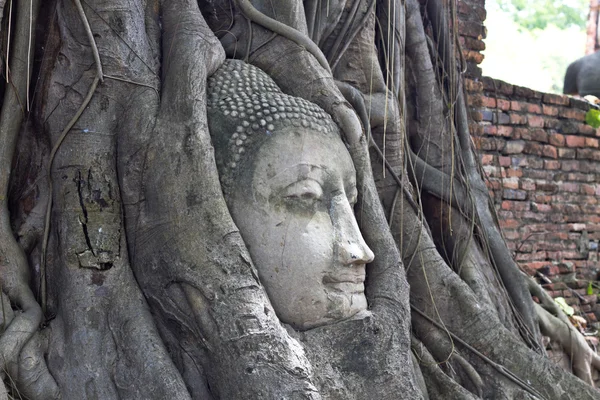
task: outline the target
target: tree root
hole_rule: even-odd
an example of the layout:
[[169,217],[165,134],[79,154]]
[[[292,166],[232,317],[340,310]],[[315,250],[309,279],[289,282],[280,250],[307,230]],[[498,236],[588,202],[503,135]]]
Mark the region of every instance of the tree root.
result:
[[[34,379],[43,386],[41,393],[46,393],[42,398],[54,398],[58,392],[55,382],[48,372],[39,347],[34,339],[42,320],[42,311],[29,286],[29,267],[26,256],[13,235],[8,208],[8,186],[11,173],[12,162],[25,110],[23,102],[27,95],[30,67],[26,60],[30,61],[30,44],[34,41],[30,27],[35,25],[40,4],[37,0],[30,2],[19,2],[18,7],[14,45],[10,61],[12,87],[7,87],[0,115],[0,203],[0,281],[3,303],[7,296],[10,300],[8,308],[12,302],[19,310],[10,320],[10,312],[4,312],[7,304],[3,304],[3,331],[0,334],[0,371],[5,371],[13,381],[18,383],[22,379],[26,382],[32,382],[32,368],[38,375]],[[40,392],[34,383],[31,387],[33,393]]]
[[546,335],[553,341],[561,345],[564,350],[568,353],[571,359],[574,374],[581,379],[592,386],[595,386],[592,377],[592,367],[600,371],[600,356],[589,346],[584,337],[570,322],[566,316],[546,291],[540,286],[530,277],[526,277],[528,285],[532,295],[536,296],[541,302],[541,304],[534,303],[536,313],[542,334]]
[[256,9],[249,0],[237,0],[236,3],[243,15],[251,21],[268,29],[288,39],[305,48],[316,58],[323,68],[331,74],[331,70],[328,62],[321,50],[310,38],[299,31],[278,21],[267,16]]

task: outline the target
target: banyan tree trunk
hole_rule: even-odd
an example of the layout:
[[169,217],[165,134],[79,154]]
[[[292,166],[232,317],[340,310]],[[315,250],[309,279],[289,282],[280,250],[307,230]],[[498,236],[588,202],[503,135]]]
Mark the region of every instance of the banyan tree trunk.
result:
[[[2,289],[0,341],[0,398],[61,399],[238,399],[496,398],[593,399],[599,394],[591,385],[551,364],[540,344],[541,331],[564,343],[576,334],[535,283],[521,273],[504,244],[468,133],[467,112],[447,13],[441,1],[331,0],[280,1],[248,0],[50,0],[0,0],[2,69],[0,127],[0,282]],[[356,168],[360,194],[356,213],[364,238],[377,256],[367,269],[366,293],[372,315],[298,333],[280,322],[262,286],[247,249],[227,209],[220,187],[207,121],[207,80],[228,57],[241,59],[265,71],[284,92],[314,102],[331,115],[343,133]],[[591,384],[591,367],[600,365],[584,341],[569,344],[580,377]],[[542,299],[542,307],[533,303],[530,292]]]

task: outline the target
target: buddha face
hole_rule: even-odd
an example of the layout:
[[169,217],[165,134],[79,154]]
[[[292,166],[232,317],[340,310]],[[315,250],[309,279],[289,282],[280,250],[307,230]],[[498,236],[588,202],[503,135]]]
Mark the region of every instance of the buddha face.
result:
[[259,275],[280,320],[299,330],[309,329],[351,317],[368,307],[364,291],[365,265],[373,260],[373,254],[366,244],[359,230],[353,210],[357,195],[355,171],[349,154],[340,138],[304,128],[281,128],[260,147],[257,154],[252,156],[253,163],[239,175],[229,202],[231,213],[247,245],[258,270]]

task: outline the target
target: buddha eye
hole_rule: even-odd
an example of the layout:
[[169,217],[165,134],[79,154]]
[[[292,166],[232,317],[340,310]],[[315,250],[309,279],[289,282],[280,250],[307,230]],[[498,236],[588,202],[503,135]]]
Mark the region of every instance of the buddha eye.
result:
[[286,187],[283,192],[283,198],[287,201],[299,203],[305,205],[313,205],[321,200],[323,196],[323,189],[319,183],[311,179],[306,179],[294,183]]

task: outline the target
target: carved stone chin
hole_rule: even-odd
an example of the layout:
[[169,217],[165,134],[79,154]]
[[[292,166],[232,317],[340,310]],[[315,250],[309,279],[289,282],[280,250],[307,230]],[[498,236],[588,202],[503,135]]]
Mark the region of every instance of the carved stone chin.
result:
[[[373,254],[362,238],[353,210],[357,195],[356,174],[349,154],[332,119],[314,104],[275,91],[264,73],[244,64],[233,67],[245,69],[244,77],[237,75],[241,85],[235,82],[236,75],[231,73],[228,85],[237,89],[233,94],[211,83],[221,98],[213,95],[213,107],[209,108],[209,124],[214,143],[217,162],[230,212],[246,243],[267,293],[280,320],[299,330],[309,329],[349,318],[368,308],[364,291],[365,265],[373,260]],[[266,121],[273,108],[280,117]],[[260,76],[261,84],[257,84],[247,76]],[[224,70],[232,71],[232,65],[227,65]],[[210,80],[219,79],[219,71]],[[249,122],[257,122],[256,130]],[[248,105],[258,103],[256,109]]]

